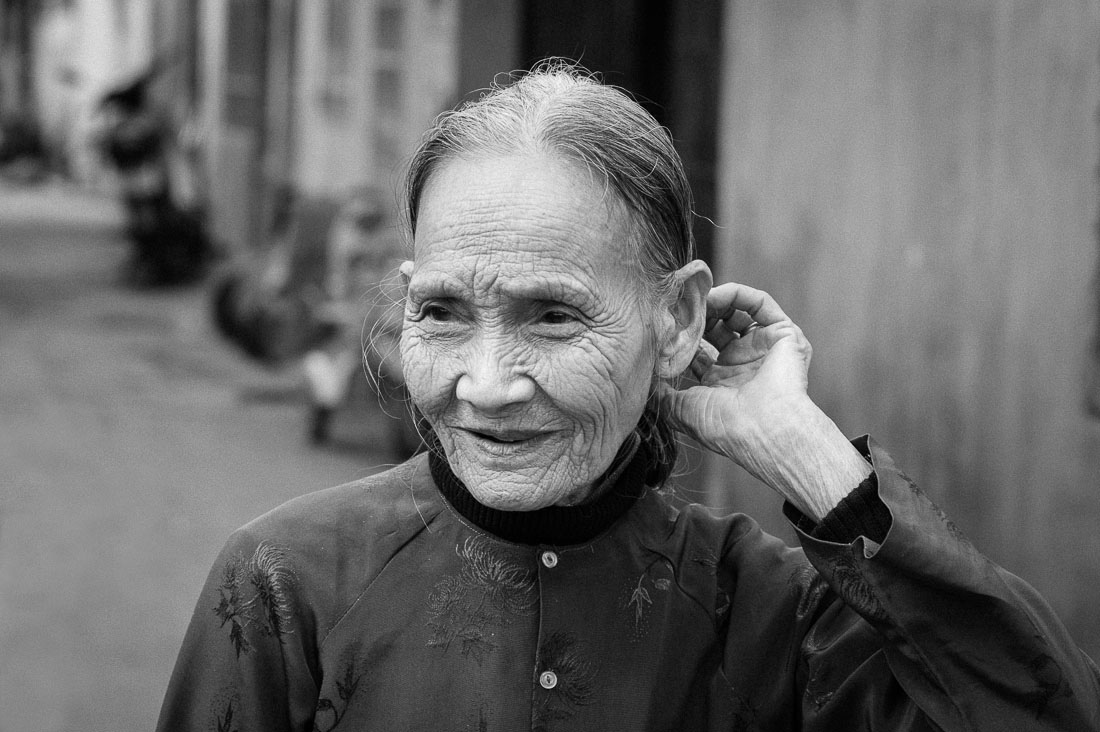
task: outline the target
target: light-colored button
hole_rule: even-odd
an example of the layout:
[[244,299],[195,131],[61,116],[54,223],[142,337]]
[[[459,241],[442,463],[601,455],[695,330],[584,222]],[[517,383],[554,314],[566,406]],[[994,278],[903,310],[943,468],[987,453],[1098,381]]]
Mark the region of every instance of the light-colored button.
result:
[[539,681],[542,687],[548,690],[555,688],[558,682],[557,674],[548,670],[540,674]]
[[541,557],[542,564],[548,568],[552,569],[558,565],[558,557],[555,552],[547,550],[542,552]]

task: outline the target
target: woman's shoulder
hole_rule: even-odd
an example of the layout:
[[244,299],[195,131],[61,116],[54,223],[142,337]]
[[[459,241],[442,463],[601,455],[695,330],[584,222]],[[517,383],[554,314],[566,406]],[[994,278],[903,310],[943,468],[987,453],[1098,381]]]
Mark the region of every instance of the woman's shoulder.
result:
[[237,531],[296,544],[319,542],[332,545],[334,537],[355,536],[380,531],[392,533],[404,525],[415,525],[439,513],[441,499],[433,484],[424,455],[420,455],[382,472],[337,486],[308,493],[290,500],[251,521]]
[[221,562],[260,569],[269,565],[287,577],[302,600],[313,606],[340,606],[361,589],[405,546],[420,532],[426,530],[443,513],[442,500],[431,479],[426,458],[417,456],[389,470],[339,486],[303,495],[281,505],[246,524],[231,535],[222,553]]

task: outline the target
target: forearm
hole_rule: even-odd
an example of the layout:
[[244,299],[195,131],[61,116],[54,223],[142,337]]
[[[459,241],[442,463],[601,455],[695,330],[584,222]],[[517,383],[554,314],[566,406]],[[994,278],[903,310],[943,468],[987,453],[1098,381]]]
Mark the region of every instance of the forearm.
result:
[[818,523],[871,473],[871,466],[852,445],[833,421],[809,400],[805,399],[784,408],[783,419],[764,420],[753,438],[742,445],[732,446],[728,455],[781,495],[807,517]]

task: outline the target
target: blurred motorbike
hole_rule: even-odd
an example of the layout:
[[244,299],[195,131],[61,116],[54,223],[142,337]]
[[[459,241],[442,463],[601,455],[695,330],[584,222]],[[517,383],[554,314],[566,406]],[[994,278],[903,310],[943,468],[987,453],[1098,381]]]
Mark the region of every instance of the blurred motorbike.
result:
[[361,401],[366,390],[391,420],[389,433],[392,451],[405,458],[422,447],[416,417],[408,401],[398,352],[401,312],[387,285],[402,256],[401,242],[381,194],[373,189],[358,190],[339,202],[315,199],[298,199],[287,205],[285,219],[277,224],[272,246],[260,256],[249,256],[229,267],[216,281],[213,293],[214,319],[220,331],[256,360],[274,367],[298,361],[308,396],[307,436],[317,446],[331,441],[334,416]]
[[191,206],[180,206],[172,182],[172,166],[184,164],[174,149],[175,131],[167,118],[151,103],[149,89],[154,73],[150,72],[129,83],[111,91],[102,98],[99,107],[103,117],[100,148],[105,158],[116,171],[126,219],[126,234],[134,246],[128,269],[128,279],[136,285],[166,285],[192,282],[202,277],[210,260],[211,248],[200,211]]
[[22,184],[28,184],[40,182],[45,179],[47,170],[46,160],[47,154],[38,125],[31,118],[21,115],[0,116],[0,175],[3,179]]

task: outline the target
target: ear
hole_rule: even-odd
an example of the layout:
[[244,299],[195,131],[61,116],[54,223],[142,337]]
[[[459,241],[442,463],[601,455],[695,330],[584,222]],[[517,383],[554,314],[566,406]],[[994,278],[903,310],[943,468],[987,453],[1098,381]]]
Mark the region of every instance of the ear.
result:
[[400,275],[402,291],[402,296],[407,295],[407,293],[414,265],[411,260],[405,260],[399,265],[398,270]]
[[687,369],[695,355],[703,336],[705,326],[707,298],[713,283],[712,274],[707,264],[701,260],[694,260],[673,273],[675,287],[671,296],[662,306],[669,317],[663,318],[666,324],[659,347],[657,366],[658,378],[673,378]]

